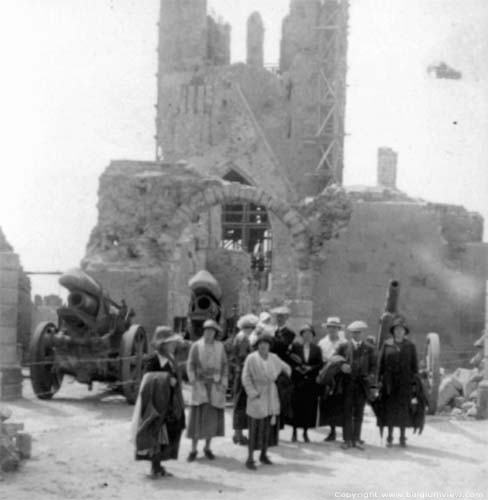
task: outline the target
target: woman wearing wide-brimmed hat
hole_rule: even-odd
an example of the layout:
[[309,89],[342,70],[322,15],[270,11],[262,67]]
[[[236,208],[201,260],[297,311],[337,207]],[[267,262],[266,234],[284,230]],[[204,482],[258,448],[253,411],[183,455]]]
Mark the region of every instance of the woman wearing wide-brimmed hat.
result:
[[222,330],[216,321],[209,319],[203,323],[203,336],[191,346],[187,363],[187,372],[191,387],[190,412],[187,435],[192,441],[192,448],[188,458],[190,462],[196,460],[198,440],[205,439],[204,455],[209,459],[216,458],[210,448],[212,438],[218,436],[224,436],[224,411],[228,381],[228,373],[227,358],[223,344],[215,338]]
[[246,412],[249,418],[249,439],[248,458],[246,462],[246,467],[252,470],[256,469],[254,461],[254,450],[260,450],[260,463],[267,465],[272,464],[267,454],[268,447],[278,444],[280,409],[280,403],[276,381],[282,371],[291,376],[291,368],[276,355],[270,352],[270,348],[273,342],[273,336],[264,334],[257,339],[257,350],[248,355],[244,364],[242,376],[242,383],[245,389],[247,396]]
[[151,476],[171,476],[161,465],[161,461],[178,458],[178,454],[181,434],[185,426],[185,417],[180,374],[175,359],[175,351],[182,342],[181,336],[173,333],[169,326],[158,326],[154,333],[152,343],[155,352],[146,358],[144,368],[145,373],[134,411],[133,424],[133,431],[136,448],[136,460],[151,460]]
[[303,428],[303,438],[305,442],[309,442],[308,429],[316,426],[318,399],[318,387],[316,380],[318,373],[322,366],[322,354],[320,348],[313,342],[315,337],[315,332],[312,326],[307,324],[302,327],[299,332],[302,339],[302,343],[296,343],[292,347],[290,356],[294,362],[292,376],[293,389],[292,398],[293,415],[292,420],[293,431],[292,438],[293,442],[297,441],[297,428]]
[[417,354],[415,345],[408,339],[409,329],[405,320],[402,316],[398,315],[392,319],[390,330],[391,338],[387,339],[382,346],[379,358],[378,377],[380,385],[380,398],[379,411],[377,415],[378,427],[388,427],[387,446],[391,446],[393,442],[393,427],[400,427],[400,446],[406,447],[405,428],[414,426],[412,415],[412,389],[418,370]]
[[237,444],[248,444],[248,440],[243,434],[243,430],[248,429],[248,418],[246,412],[247,396],[242,383],[241,377],[244,364],[246,358],[251,351],[250,335],[258,323],[259,318],[253,314],[246,314],[239,319],[237,323],[239,330],[233,341],[233,357],[235,374],[233,392],[234,396],[233,425],[234,432],[233,441]]

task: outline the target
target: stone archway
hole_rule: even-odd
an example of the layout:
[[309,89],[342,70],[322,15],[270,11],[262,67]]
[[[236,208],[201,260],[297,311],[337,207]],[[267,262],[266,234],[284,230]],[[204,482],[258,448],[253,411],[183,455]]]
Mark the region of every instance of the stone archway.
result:
[[296,255],[298,269],[302,271],[308,270],[310,266],[309,251],[309,237],[306,222],[300,214],[286,203],[274,197],[268,193],[258,188],[237,183],[223,182],[205,187],[202,191],[183,200],[168,225],[167,232],[177,239],[186,225],[192,222],[198,214],[215,206],[235,200],[261,205],[278,217],[288,228],[292,237],[294,250]]

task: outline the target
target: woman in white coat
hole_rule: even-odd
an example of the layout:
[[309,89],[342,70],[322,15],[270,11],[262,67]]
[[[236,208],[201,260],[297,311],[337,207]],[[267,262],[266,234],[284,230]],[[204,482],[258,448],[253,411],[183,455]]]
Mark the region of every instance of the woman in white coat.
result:
[[257,350],[247,356],[242,375],[242,382],[247,394],[247,401],[246,412],[249,418],[249,452],[246,467],[251,470],[256,470],[254,459],[254,449],[260,449],[260,463],[267,465],[272,464],[267,455],[268,446],[278,445],[280,405],[277,386],[275,382],[280,373],[284,371],[290,376],[291,368],[276,355],[270,352],[270,348],[273,341],[272,337],[268,335],[263,335],[257,339]]
[[187,372],[191,387],[190,412],[187,436],[192,440],[192,448],[187,460],[192,463],[197,457],[197,445],[199,440],[205,439],[204,455],[209,459],[215,459],[214,455],[210,448],[212,438],[216,436],[224,436],[224,411],[228,378],[227,359],[223,344],[214,338],[221,332],[220,326],[211,318],[203,323],[203,336],[191,346],[187,362]]

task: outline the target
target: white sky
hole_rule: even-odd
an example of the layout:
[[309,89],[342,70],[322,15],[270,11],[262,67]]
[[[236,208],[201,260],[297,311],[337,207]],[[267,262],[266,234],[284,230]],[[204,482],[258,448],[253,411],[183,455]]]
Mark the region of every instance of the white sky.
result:
[[[154,105],[156,101],[156,55],[159,0],[2,0],[0,10],[0,56],[3,70],[0,82],[0,136],[2,140],[0,171],[0,225],[28,270],[62,270],[79,264],[91,230],[96,223],[98,178],[111,159],[154,159]],[[412,195],[432,200],[465,205],[468,209],[481,211],[488,220],[488,82],[488,0],[352,0],[350,26],[346,155],[345,184],[375,183],[377,146],[387,145],[399,151],[399,187]],[[244,59],[246,18],[252,10],[261,11],[266,28],[265,61],[277,62],[281,20],[288,9],[289,0],[209,0],[209,5],[232,24],[233,60]],[[426,73],[426,65],[443,60],[463,72],[462,81],[432,80]],[[53,278],[34,281],[34,289],[43,293],[59,291]]]

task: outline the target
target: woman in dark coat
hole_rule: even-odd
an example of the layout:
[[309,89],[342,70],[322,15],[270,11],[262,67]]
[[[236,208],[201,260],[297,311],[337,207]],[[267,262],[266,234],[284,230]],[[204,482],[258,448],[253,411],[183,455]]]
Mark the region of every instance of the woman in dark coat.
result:
[[398,315],[392,321],[390,332],[392,337],[384,342],[380,353],[378,370],[380,387],[380,399],[378,408],[377,423],[381,428],[388,427],[387,446],[391,446],[393,442],[393,427],[400,427],[400,446],[405,447],[406,443],[405,431],[406,427],[414,427],[413,412],[413,407],[417,402],[412,399],[412,387],[418,373],[418,367],[416,347],[407,337],[409,330],[403,317]]
[[173,333],[169,326],[161,326],[156,329],[152,343],[156,352],[149,356],[145,361],[144,375],[134,413],[134,421],[136,452],[136,460],[151,460],[151,476],[172,476],[161,465],[161,461],[177,459],[181,435],[185,425],[184,403],[182,393],[181,379],[174,355],[177,348],[181,341],[180,336]]
[[252,314],[247,314],[239,319],[237,325],[240,330],[233,340],[233,347],[232,351],[233,355],[234,371],[234,384],[233,391],[234,399],[233,426],[234,432],[233,441],[235,444],[248,445],[248,439],[243,434],[243,430],[248,429],[248,417],[246,412],[247,400],[247,395],[242,383],[242,372],[245,360],[247,356],[251,351],[250,336],[259,321],[258,317]]
[[318,399],[318,388],[316,381],[318,373],[322,366],[322,356],[320,348],[312,342],[315,336],[314,328],[309,325],[304,325],[299,332],[303,340],[303,344],[293,344],[291,351],[290,356],[294,362],[293,364],[292,379],[293,386],[292,401],[293,412],[292,423],[293,428],[292,441],[297,442],[297,428],[303,428],[303,438],[305,442],[309,442],[308,429],[316,426]]

